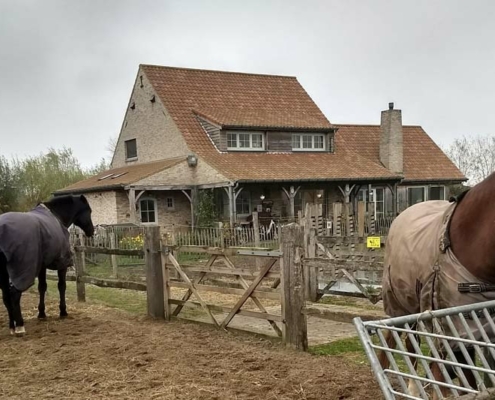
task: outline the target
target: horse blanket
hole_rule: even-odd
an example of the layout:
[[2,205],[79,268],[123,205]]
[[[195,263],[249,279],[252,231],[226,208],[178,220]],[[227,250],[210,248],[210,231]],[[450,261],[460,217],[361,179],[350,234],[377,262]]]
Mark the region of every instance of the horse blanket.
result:
[[69,232],[63,225],[51,212],[47,207],[41,204],[29,212],[11,212],[0,215],[0,251],[4,254],[7,261],[7,268],[12,285],[19,291],[24,291],[32,286],[42,267],[55,270],[64,269],[74,265],[69,240]]
[[[485,284],[473,275],[460,263],[449,246],[448,225],[458,202],[438,201],[427,201],[411,206],[399,215],[393,222],[386,241],[382,287],[384,310],[389,317],[395,317],[439,309],[471,304],[495,299],[495,292],[485,292],[475,293],[459,291],[459,284]],[[475,339],[483,340],[475,322],[465,314],[466,321]],[[451,317],[457,331],[462,338],[468,337],[459,317]],[[486,320],[482,315],[477,315],[489,337],[493,334]],[[441,324],[446,334],[452,333],[446,324]],[[457,347],[455,343],[451,343],[452,347]]]

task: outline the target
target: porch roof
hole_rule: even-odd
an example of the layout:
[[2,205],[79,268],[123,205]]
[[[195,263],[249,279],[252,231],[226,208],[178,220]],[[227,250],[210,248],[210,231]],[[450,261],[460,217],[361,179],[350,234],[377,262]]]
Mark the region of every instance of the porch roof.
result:
[[84,192],[95,191],[112,190],[125,187],[133,183],[171,167],[181,162],[187,161],[185,157],[175,158],[126,166],[104,171],[96,175],[81,181],[75,183],[69,186],[55,192],[56,194],[60,194]]

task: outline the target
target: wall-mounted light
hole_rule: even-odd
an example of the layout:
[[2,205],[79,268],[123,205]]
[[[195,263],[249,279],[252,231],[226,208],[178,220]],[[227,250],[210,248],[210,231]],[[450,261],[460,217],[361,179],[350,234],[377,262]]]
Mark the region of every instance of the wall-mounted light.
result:
[[318,192],[317,197],[319,200],[322,196],[322,194],[320,193],[319,194]]
[[262,194],[260,197],[260,198],[262,202],[265,198],[266,197]]
[[189,166],[191,167],[195,167],[197,165],[197,161],[198,161],[196,156],[194,155],[188,155],[187,160]]

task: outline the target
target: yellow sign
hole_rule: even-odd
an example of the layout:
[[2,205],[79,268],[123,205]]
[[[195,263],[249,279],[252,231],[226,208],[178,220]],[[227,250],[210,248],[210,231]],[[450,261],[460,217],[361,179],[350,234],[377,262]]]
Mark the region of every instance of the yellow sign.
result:
[[367,237],[367,248],[380,248],[381,246],[381,237],[377,236],[379,237]]

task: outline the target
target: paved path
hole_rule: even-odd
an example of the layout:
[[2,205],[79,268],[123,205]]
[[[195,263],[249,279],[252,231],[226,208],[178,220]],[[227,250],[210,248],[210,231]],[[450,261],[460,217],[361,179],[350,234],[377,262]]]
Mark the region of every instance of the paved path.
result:
[[[355,307],[335,306],[329,305],[311,304],[311,308],[334,312],[339,320],[334,320],[324,319],[316,316],[308,315],[307,319],[308,333],[308,344],[312,346],[327,343],[344,338],[353,337],[357,335],[354,325],[350,322],[342,322],[345,321],[352,321],[353,316],[362,316],[382,318],[383,314],[379,311],[362,309]],[[264,320],[236,315],[229,324],[229,327],[246,331],[254,332],[275,337],[277,336],[270,324]],[[207,315],[202,313],[190,318],[194,320],[208,323],[212,321]],[[280,315],[281,311],[280,307],[266,307],[268,313],[276,315]],[[213,314],[220,323],[227,315],[227,313],[214,312]],[[277,322],[277,324],[281,329],[281,324]]]

